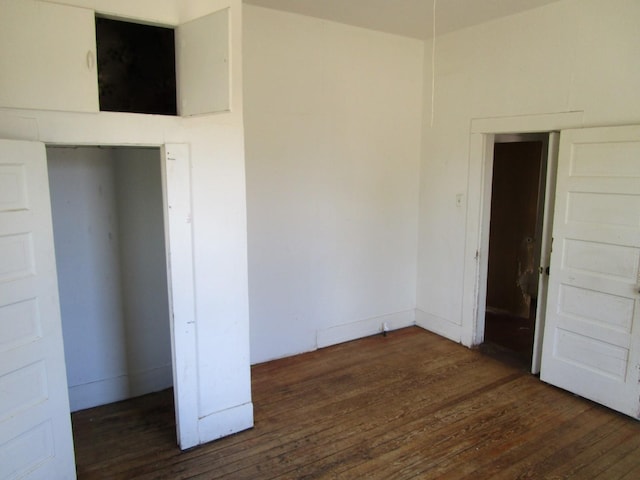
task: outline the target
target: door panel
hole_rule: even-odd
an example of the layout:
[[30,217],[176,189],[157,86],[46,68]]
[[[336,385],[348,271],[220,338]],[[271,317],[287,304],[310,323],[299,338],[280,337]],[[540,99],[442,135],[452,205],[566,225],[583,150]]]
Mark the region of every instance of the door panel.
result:
[[58,478],[62,479],[75,478],[75,469],[60,318],[53,238],[50,211],[48,181],[44,145],[39,143],[0,140],[0,478]]
[[549,290],[543,347],[541,379],[634,417],[640,418],[639,382],[640,346],[640,127],[613,127],[562,131],[560,144]]
[[230,18],[229,9],[223,9],[179,25],[176,29],[176,65],[178,85],[178,111],[181,116],[189,116],[217,112],[229,111],[231,103],[230,82],[229,24]]
[[0,0],[0,71],[4,72],[0,77],[0,107],[87,112],[97,112],[99,108],[97,72],[95,65],[95,15],[94,10],[44,1],[26,0]]

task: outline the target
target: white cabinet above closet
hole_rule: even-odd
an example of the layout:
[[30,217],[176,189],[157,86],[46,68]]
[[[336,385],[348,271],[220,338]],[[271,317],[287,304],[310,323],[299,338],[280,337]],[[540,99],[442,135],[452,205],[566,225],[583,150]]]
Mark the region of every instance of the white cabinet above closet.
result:
[[98,87],[95,54],[95,23],[93,10],[33,0],[0,0],[0,89],[0,107],[88,112],[98,112]]
[[176,30],[176,43],[178,91],[178,108],[181,116],[185,116],[230,111],[230,63],[229,32],[229,9],[224,9],[179,25]]
[[[118,19],[117,15],[87,7],[93,3],[82,0],[64,0],[67,4],[52,3],[47,0],[0,0],[0,108],[32,109],[80,112],[97,112],[101,110],[99,96],[99,78],[96,41],[100,48],[100,38],[96,39],[96,14]],[[176,52],[178,115],[187,116],[226,112],[230,111],[231,90],[229,8],[225,8],[171,27],[176,31]],[[140,111],[103,108],[110,111]],[[130,22],[126,17],[119,17],[122,21]],[[143,18],[135,22],[146,23]],[[139,113],[159,113],[151,111]]]

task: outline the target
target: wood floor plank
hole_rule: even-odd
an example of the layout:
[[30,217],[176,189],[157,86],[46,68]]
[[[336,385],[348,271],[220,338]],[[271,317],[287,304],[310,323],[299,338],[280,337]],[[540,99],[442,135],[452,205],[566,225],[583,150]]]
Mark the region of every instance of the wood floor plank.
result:
[[579,414],[590,407],[579,400],[557,402],[557,392],[550,388],[545,391],[538,391],[520,411],[521,422],[527,425],[526,431],[516,435],[506,435],[487,449],[478,447],[477,456],[467,462],[460,462],[456,470],[451,470],[448,474],[455,478],[475,479],[480,478],[493,478],[516,465],[521,465],[537,454],[538,451],[562,425],[569,425],[577,420]]
[[[361,376],[360,381],[353,385],[350,389],[357,392],[362,389],[358,385],[366,385],[365,391],[359,394],[361,398],[350,397],[345,399],[338,397],[330,404],[322,403],[321,411],[312,411],[292,409],[289,415],[285,433],[276,428],[265,435],[270,437],[255,438],[249,439],[248,443],[254,442],[258,444],[256,448],[250,450],[251,454],[257,464],[263,464],[266,458],[277,458],[280,452],[285,453],[294,448],[299,448],[300,444],[310,437],[315,436],[330,438],[327,442],[334,443],[336,435],[345,428],[342,419],[346,417],[355,409],[361,411],[354,413],[353,418],[357,418],[356,413],[367,413],[361,408],[369,399],[370,408],[380,407],[382,412],[387,409],[386,405],[379,405],[380,402],[388,402],[389,398],[380,399],[376,397],[371,397],[370,390],[389,392],[393,395],[412,395],[407,390],[406,381],[403,389],[394,384],[383,388],[382,383],[387,381],[389,376],[376,374],[377,381],[373,382],[369,379]],[[243,445],[240,450],[233,452],[225,451],[225,466],[216,473],[221,477],[232,472],[234,461],[243,461],[245,468],[252,460],[246,456],[246,449],[242,448],[251,445]],[[446,372],[434,373],[428,377],[430,382],[449,377],[448,368]],[[261,412],[256,407],[256,431],[262,428]],[[361,421],[366,425],[369,416],[381,416],[381,413],[370,413]],[[424,388],[424,384],[416,384],[415,388]],[[317,423],[317,418],[324,418],[322,423]],[[216,462],[215,458],[211,457],[208,462]],[[438,363],[433,361],[432,367]],[[324,383],[333,383],[333,381],[328,381]],[[328,427],[331,431],[327,432]]]
[[[507,457],[509,450],[529,441],[539,442],[542,435],[561,420],[575,417],[575,412],[563,404],[554,402],[553,395],[544,395],[535,384],[529,383],[533,390],[519,389],[511,398],[508,411],[503,412],[489,424],[481,425],[477,419],[472,431],[474,435],[467,435],[461,449],[458,445],[446,445],[446,451],[438,458],[425,458],[416,467],[422,473],[427,472],[432,479],[441,477],[449,478],[492,478],[503,469],[491,467],[493,460]],[[520,455],[526,455],[530,450],[520,451]],[[544,411],[539,411],[539,405],[545,405]],[[526,380],[533,381],[532,377]]]
[[386,337],[379,335],[252,367],[252,392],[255,411],[255,428],[181,453],[176,444],[171,390],[77,413],[72,416],[79,479],[273,479],[506,478],[568,478],[635,479],[640,468],[640,423],[550,386],[512,365],[507,365],[415,327],[393,332]]
[[[354,435],[362,435],[379,425],[391,422],[399,410],[387,408],[389,404],[393,404],[394,400],[390,398],[405,395],[412,397],[412,388],[424,391],[424,386],[439,380],[443,381],[450,378],[449,369],[438,375],[434,374],[427,378],[428,382],[421,382],[414,379],[410,388],[407,383],[402,391],[396,388],[380,390],[377,385],[368,385],[376,391],[386,392],[387,397],[368,398],[368,394],[356,399],[339,400],[315,415],[302,415],[300,423],[292,425],[292,430],[278,432],[279,436],[273,438],[274,442],[257,452],[251,452],[252,458],[247,458],[245,451],[237,451],[235,456],[227,459],[224,466],[217,470],[215,474],[208,474],[210,478],[223,478],[227,475],[241,475],[245,478],[252,478],[258,475],[264,476],[263,470],[267,467],[270,472],[283,474],[298,467],[320,452],[324,454],[330,449],[349,442],[348,438]],[[206,472],[209,464],[215,462],[215,458],[210,458],[208,463],[200,463],[192,469],[192,473]],[[421,402],[411,402],[415,406],[428,407],[429,403],[425,400]],[[291,461],[288,457],[291,451],[296,451],[296,458]],[[243,463],[241,471],[236,469],[239,460]],[[484,372],[490,381],[494,376]],[[322,418],[324,422],[317,422],[318,418]],[[445,395],[444,400],[451,401]],[[478,382],[482,381],[479,375]],[[255,426],[259,428],[258,421]]]
[[[362,443],[362,439],[376,439],[376,442],[388,441],[399,436],[405,437],[413,428],[406,428],[407,424],[418,419],[422,423],[425,417],[430,413],[428,404],[419,409],[417,405],[404,409],[402,415],[386,415],[384,411],[374,415],[375,419],[363,418],[359,424],[352,424],[343,421],[343,428],[335,432],[330,436],[323,439],[323,443],[312,445],[302,450],[303,457],[292,462],[291,467],[298,474],[306,478],[313,478],[329,467],[333,472],[336,466],[343,466],[354,459],[372,458],[374,454],[373,449],[374,443],[370,441],[366,444]],[[320,460],[313,462],[308,459],[318,458]],[[439,409],[439,406],[432,406],[433,409]],[[359,444],[359,448],[353,448]]]
[[[288,421],[285,425],[285,431],[275,429],[269,434],[271,438],[265,442],[265,438],[249,439],[249,444],[253,440],[260,443],[256,449],[251,449],[248,457],[244,444],[237,451],[225,451],[225,465],[215,475],[223,477],[232,473],[239,474],[234,470],[236,462],[243,461],[243,469],[247,476],[251,476],[249,464],[257,465],[261,468],[268,462],[281,462],[281,456],[294,449],[300,455],[300,446],[315,436],[314,448],[323,448],[319,440],[324,438],[326,443],[333,445],[343,430],[352,428],[341,419],[351,416],[352,421],[359,421],[361,425],[372,428],[374,424],[371,419],[383,420],[388,413],[394,414],[394,409],[388,409],[388,405],[397,401],[379,396],[371,398],[370,391],[385,392],[387,396],[402,397],[407,396],[412,399],[412,403],[418,405],[428,405],[428,392],[425,398],[415,397],[412,389],[417,389],[416,393],[427,392],[427,388],[434,383],[448,380],[451,376],[451,361],[433,371],[422,379],[405,379],[403,388],[396,384],[391,388],[382,388],[381,383],[373,383],[361,376],[351,389],[358,392],[360,384],[366,390],[356,398],[350,397],[346,398],[336,397],[332,403],[321,403],[321,408],[310,412],[305,410],[301,411],[294,409],[287,415]],[[256,406],[256,430],[262,429],[260,411]],[[495,379],[495,374],[490,371],[482,371],[488,380]],[[197,472],[208,467],[204,462],[191,471]],[[466,362],[459,362],[456,368],[465,368]],[[279,471],[285,467],[281,465],[270,469]],[[210,456],[208,464],[218,460]],[[388,376],[377,374],[378,379],[384,379]],[[323,422],[318,423],[317,418],[322,418]],[[323,383],[334,383],[331,379]],[[481,361],[490,362],[482,357]],[[437,361],[430,366],[438,365]],[[421,401],[415,402],[416,398]]]
[[[465,454],[472,460],[483,456],[479,446],[487,447],[495,443],[503,443],[505,436],[524,431],[528,426],[522,417],[512,393],[516,390],[519,395],[526,397],[531,395],[531,391],[523,387],[523,379],[521,378],[507,386],[476,399],[471,399],[466,406],[464,402],[451,408],[468,413],[441,434],[439,430],[430,427],[429,431],[423,432],[420,438],[396,448],[383,455],[385,465],[403,465],[399,472],[408,476],[427,471],[432,472],[440,466],[445,466],[450,459],[454,463],[458,463],[458,459],[465,460]],[[357,470],[358,474],[362,473],[373,474],[373,470]],[[455,416],[444,410],[446,417]],[[389,467],[396,471],[398,467]],[[498,394],[497,399],[491,394]]]
[[[426,456],[423,452],[428,451],[430,456],[438,456],[449,452],[450,442],[461,448],[460,436],[465,430],[469,417],[473,416],[477,425],[492,421],[500,417],[510,404],[510,400],[504,401],[505,397],[494,397],[488,398],[480,394],[434,412],[426,412],[423,417],[390,430],[376,432],[375,441],[361,446],[366,455],[348,457],[348,451],[342,452],[340,457],[335,460],[334,472],[343,478],[360,478],[369,477],[384,478],[398,471],[398,465],[402,465],[404,469],[410,470]],[[480,418],[476,412],[483,412]],[[515,383],[511,378],[509,383]]]
[[591,465],[592,477],[597,479],[607,478],[611,469],[619,463],[623,462],[625,458],[640,455],[640,435],[633,433],[628,436],[619,438],[609,451],[595,459]]
[[569,460],[573,463],[571,454],[579,448],[578,443],[583,439],[588,437],[599,428],[606,425],[607,419],[601,412],[590,409],[586,409],[570,421],[559,424],[555,429],[548,433],[544,441],[539,444],[537,449],[529,455],[511,465],[506,467],[495,475],[495,479],[511,479],[520,476],[524,478],[543,478],[557,464]]
[[620,416],[613,416],[606,424],[590,435],[577,442],[572,453],[572,460],[571,464],[560,464],[555,466],[549,470],[548,475],[560,478],[592,478],[601,472],[602,468],[598,466],[598,460],[608,454],[613,450],[624,448],[624,444],[633,439],[627,437],[623,437],[624,433],[621,431],[626,423],[627,419]]
[[636,434],[634,439],[630,441],[636,444],[635,448],[626,451],[617,461],[612,463],[604,470],[593,478],[598,480],[617,479],[633,479],[637,480],[640,476],[640,475],[633,476],[633,474],[637,474],[640,469],[640,462],[637,461],[640,457],[640,446],[637,445],[638,439],[640,435]]

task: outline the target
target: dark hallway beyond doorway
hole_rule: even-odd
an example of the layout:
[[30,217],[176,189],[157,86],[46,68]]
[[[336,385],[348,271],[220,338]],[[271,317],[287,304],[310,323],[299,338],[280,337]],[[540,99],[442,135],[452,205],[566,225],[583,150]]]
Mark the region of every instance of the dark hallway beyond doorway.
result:
[[535,326],[535,312],[530,318],[520,317],[507,314],[487,311],[485,317],[485,342],[481,346],[482,352],[512,365],[529,370],[531,365]]
[[543,141],[520,141],[495,144],[493,166],[487,290],[484,340],[487,345],[483,348],[486,352],[499,354],[525,366],[531,365],[535,328],[541,231],[541,201],[543,162]]

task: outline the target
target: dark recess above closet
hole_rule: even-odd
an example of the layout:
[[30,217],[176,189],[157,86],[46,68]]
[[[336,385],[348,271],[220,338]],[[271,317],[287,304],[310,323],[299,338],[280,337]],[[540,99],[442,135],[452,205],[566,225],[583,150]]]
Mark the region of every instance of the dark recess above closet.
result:
[[174,29],[169,28],[146,25],[100,17],[96,17],[96,33],[99,95],[100,111],[108,111],[171,115],[177,115]]

